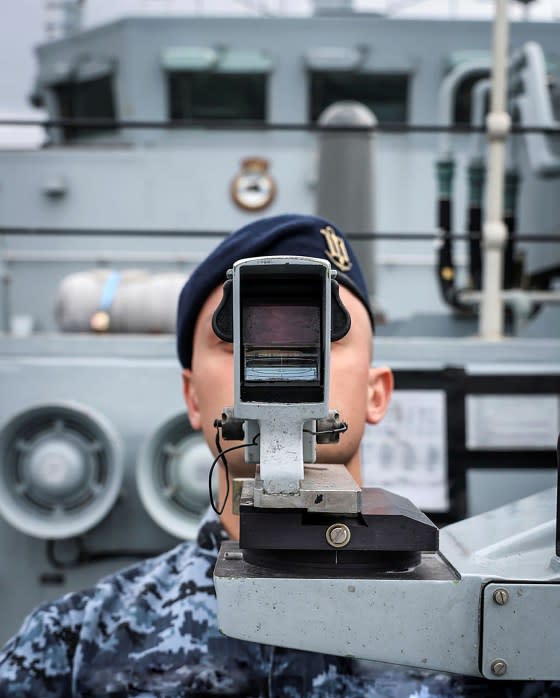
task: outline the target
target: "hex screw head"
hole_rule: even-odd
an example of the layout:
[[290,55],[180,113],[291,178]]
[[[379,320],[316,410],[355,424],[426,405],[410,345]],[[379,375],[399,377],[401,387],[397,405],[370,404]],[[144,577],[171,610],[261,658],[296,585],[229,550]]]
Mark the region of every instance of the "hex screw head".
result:
[[495,659],[491,664],[491,670],[494,675],[498,676],[502,676],[506,674],[507,670],[507,663],[502,659]]
[[349,543],[351,536],[351,532],[348,526],[342,523],[335,523],[328,527],[326,531],[326,538],[329,545],[336,548],[340,548],[344,547]]
[[493,595],[493,599],[497,605],[505,605],[509,599],[509,595],[508,591],[504,588],[499,588],[494,591]]

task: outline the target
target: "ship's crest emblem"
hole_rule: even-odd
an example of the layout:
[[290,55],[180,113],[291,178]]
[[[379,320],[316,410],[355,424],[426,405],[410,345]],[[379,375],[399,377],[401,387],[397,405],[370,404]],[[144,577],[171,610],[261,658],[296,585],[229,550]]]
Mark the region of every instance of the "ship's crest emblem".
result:
[[338,236],[335,230],[330,226],[326,226],[319,231],[325,238],[327,245],[325,252],[329,260],[342,272],[347,272],[351,270],[352,266],[344,240]]

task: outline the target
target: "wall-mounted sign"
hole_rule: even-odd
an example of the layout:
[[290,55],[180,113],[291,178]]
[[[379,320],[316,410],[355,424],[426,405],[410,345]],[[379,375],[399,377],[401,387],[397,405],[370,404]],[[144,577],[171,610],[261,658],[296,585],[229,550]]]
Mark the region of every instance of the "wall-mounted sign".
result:
[[554,450],[560,425],[560,400],[557,395],[527,394],[512,394],[504,395],[466,395],[466,445],[469,450]]
[[231,194],[234,201],[240,208],[250,211],[261,211],[270,205],[276,193],[276,186],[274,180],[268,172],[269,162],[264,159],[255,157],[242,160],[241,165],[241,171],[233,180],[231,186]]
[[407,390],[399,389],[394,392],[388,412],[382,422],[374,426],[367,424],[361,446],[363,486],[382,487],[408,498],[422,510],[433,512],[446,512],[449,508],[449,486],[447,472],[446,400],[444,390]]

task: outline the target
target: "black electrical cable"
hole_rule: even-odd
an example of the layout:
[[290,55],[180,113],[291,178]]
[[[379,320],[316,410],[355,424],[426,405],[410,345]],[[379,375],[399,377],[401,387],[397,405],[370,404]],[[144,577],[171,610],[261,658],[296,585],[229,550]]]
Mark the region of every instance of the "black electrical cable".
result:
[[[219,431],[221,424],[220,420],[215,420],[214,425],[216,429],[215,443],[218,450],[218,454],[210,467],[208,484],[209,488],[209,498],[210,504],[213,510],[217,515],[221,515],[225,508],[230,492],[230,487],[229,466],[224,454],[239,449],[255,445],[261,433],[257,433],[251,442],[239,444],[223,450],[221,446]],[[212,478],[215,467],[219,460],[221,460],[225,470],[226,478],[226,493],[221,507],[216,506],[212,489]],[[348,426],[346,422],[340,427],[327,430],[315,431],[304,429],[303,432],[316,435],[347,432]]]
[[[222,450],[220,440],[219,431],[221,424],[220,420],[215,420],[214,424],[216,431],[215,443],[218,450],[218,454],[210,467],[208,483],[209,489],[209,498],[210,504],[213,510],[217,515],[222,515],[229,496],[230,490],[229,466],[225,457],[225,454],[238,449],[255,445],[260,433],[256,434],[252,441],[248,443],[244,443]],[[212,489],[212,478],[215,466],[221,460],[225,470],[226,478],[226,493],[221,508],[216,506]]]
[[[223,512],[226,503],[229,496],[230,488],[229,471],[229,467],[221,446],[219,430],[221,426],[221,420],[215,420],[214,425],[216,429],[215,442],[218,453],[217,457],[212,464],[209,473],[209,499],[213,510],[219,515]],[[212,482],[212,478],[215,465],[219,459],[221,460],[225,470],[226,480],[226,491],[223,504],[220,511],[218,511],[213,499]]]

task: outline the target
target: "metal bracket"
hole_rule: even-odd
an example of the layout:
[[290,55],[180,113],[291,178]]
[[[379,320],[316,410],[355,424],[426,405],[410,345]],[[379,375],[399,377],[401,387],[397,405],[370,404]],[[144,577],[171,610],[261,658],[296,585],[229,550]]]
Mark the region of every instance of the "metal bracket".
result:
[[309,511],[352,514],[360,512],[361,500],[361,490],[344,465],[332,465],[314,464],[304,466],[304,479],[300,481],[300,485],[298,491],[292,494],[279,493],[275,494],[267,493],[264,489],[258,467],[255,480],[244,482],[240,503],[263,508],[305,509]]

